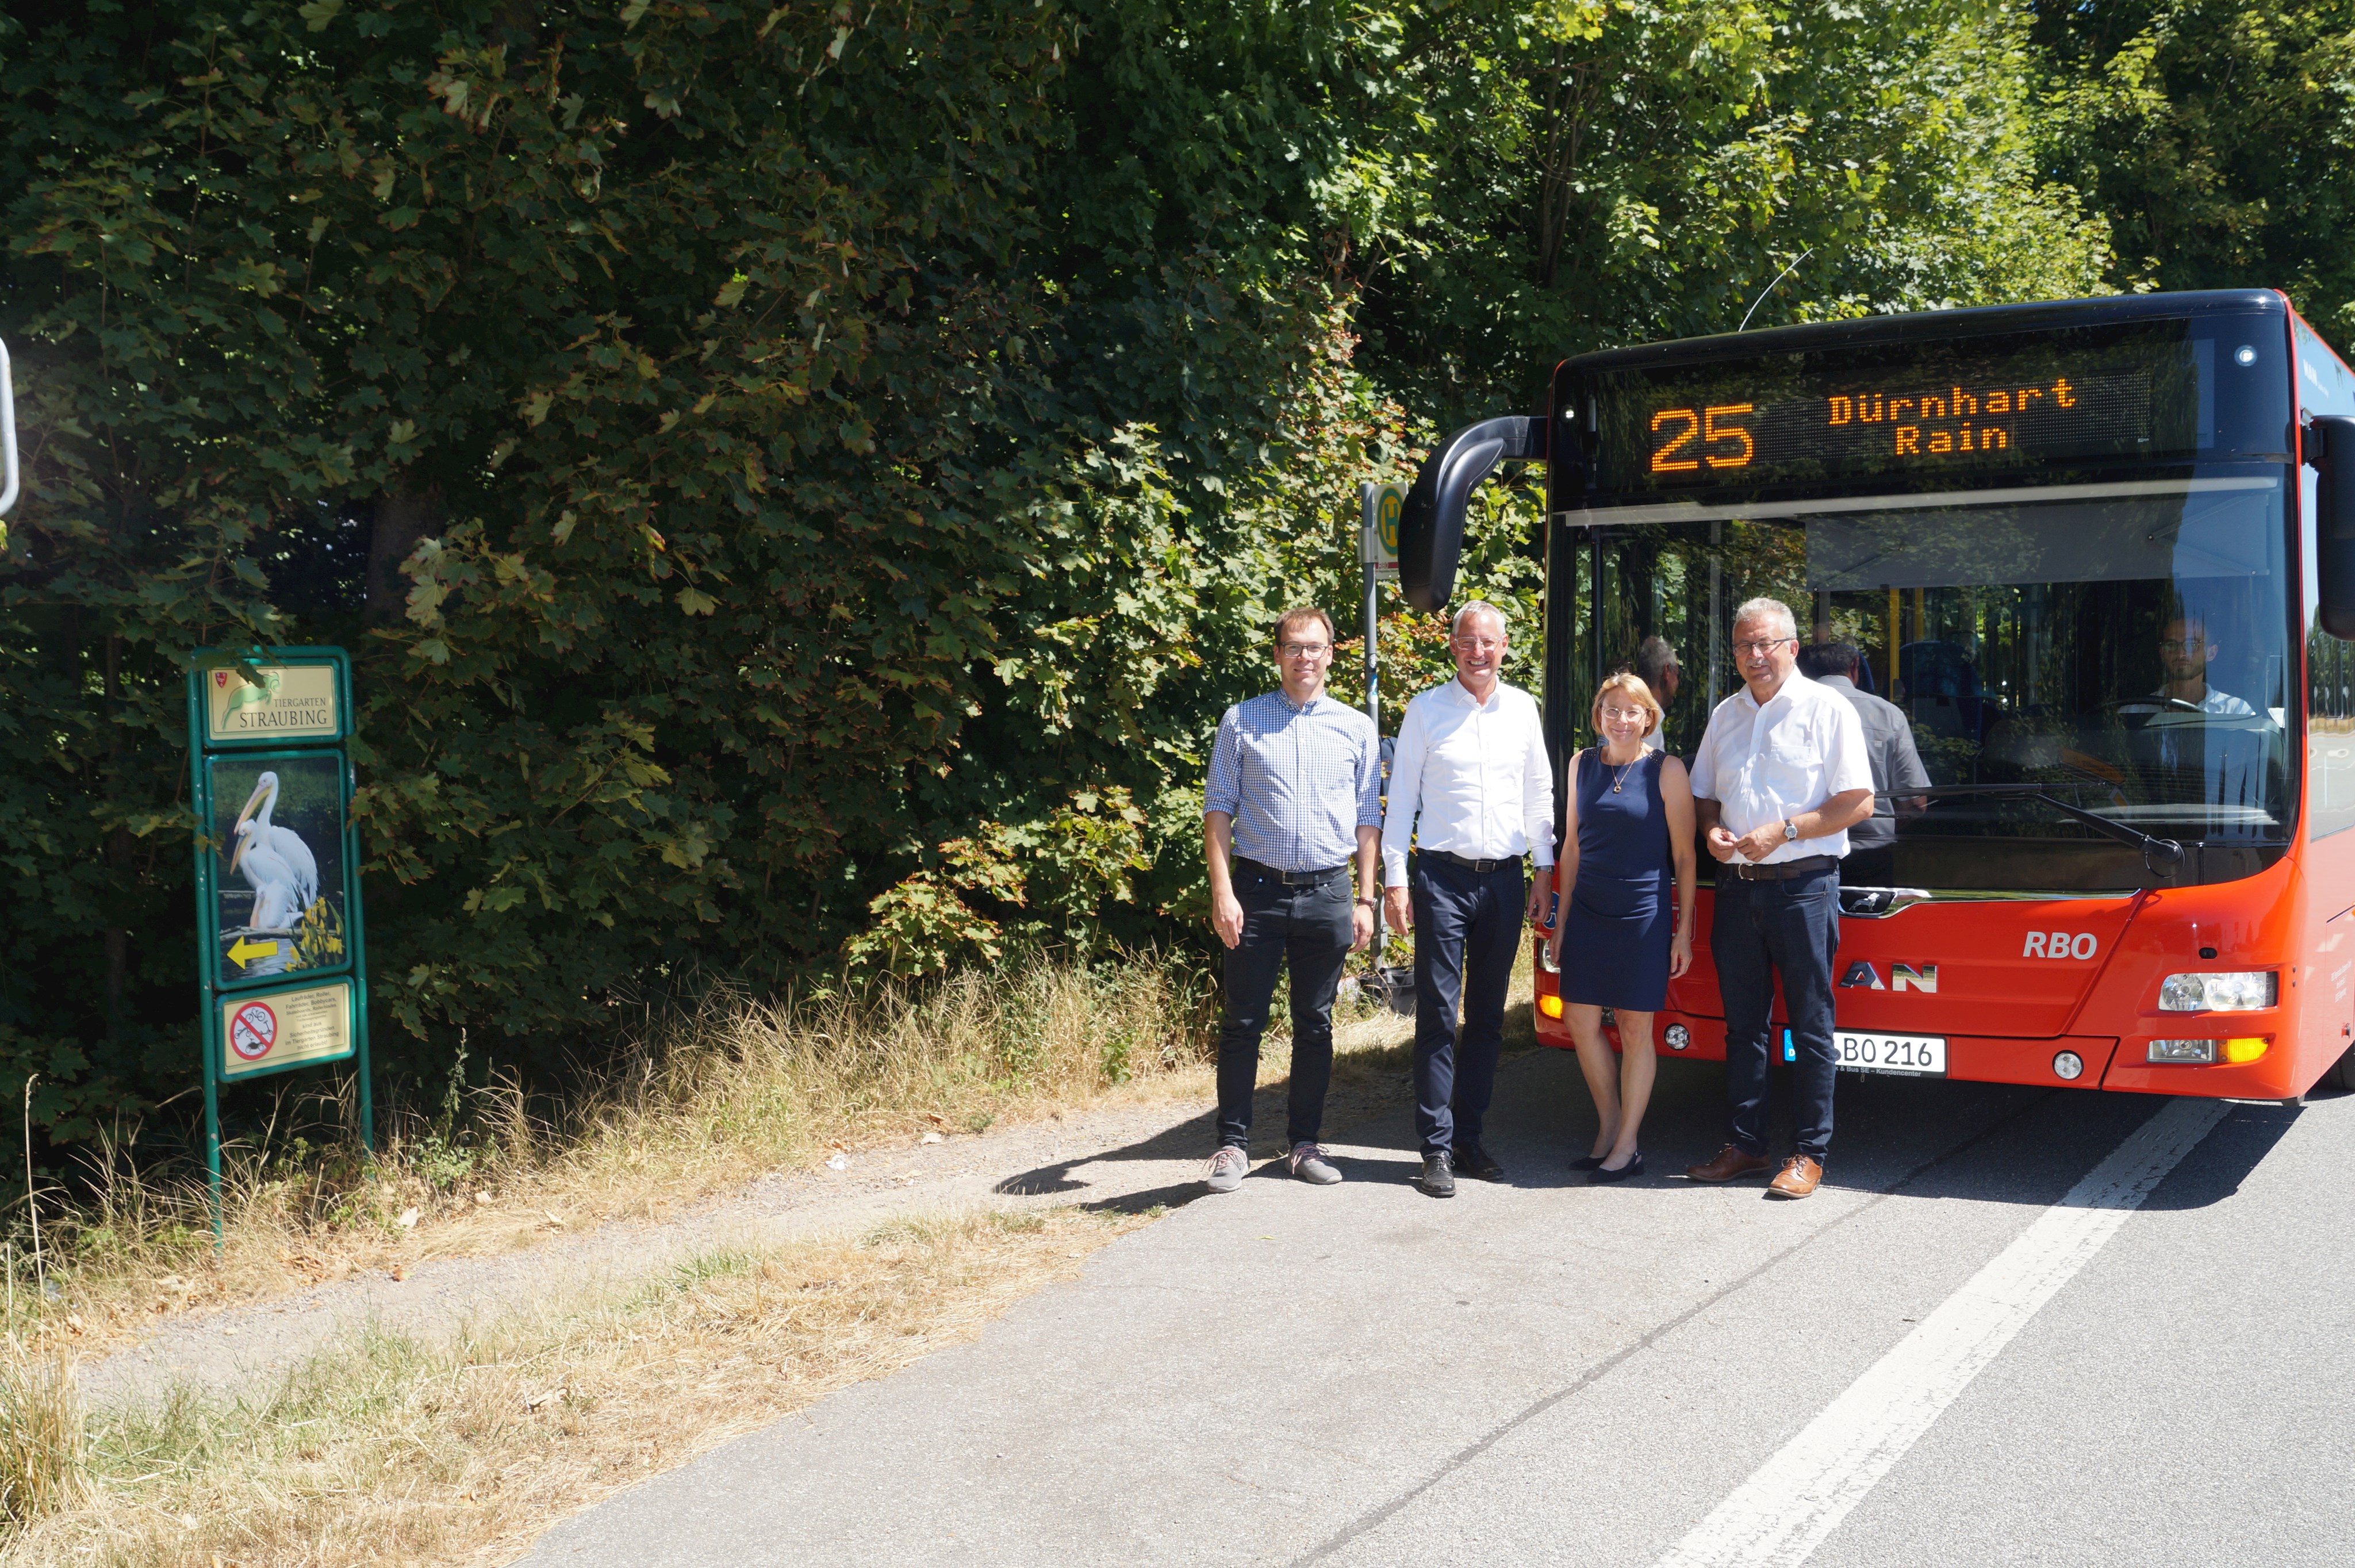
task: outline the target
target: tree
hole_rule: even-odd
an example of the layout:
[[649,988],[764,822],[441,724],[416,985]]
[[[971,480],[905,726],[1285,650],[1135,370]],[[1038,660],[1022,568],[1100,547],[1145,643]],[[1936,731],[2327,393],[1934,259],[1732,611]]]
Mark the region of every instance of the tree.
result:
[[2342,240],[2355,206],[2355,8],[2344,4],[2097,4],[2037,9],[2034,33],[2049,70],[2049,123],[2044,132],[2046,165],[2112,217],[2118,255],[2114,276],[2121,287],[2179,289],[2280,287],[2343,353],[2355,342],[2355,263]]

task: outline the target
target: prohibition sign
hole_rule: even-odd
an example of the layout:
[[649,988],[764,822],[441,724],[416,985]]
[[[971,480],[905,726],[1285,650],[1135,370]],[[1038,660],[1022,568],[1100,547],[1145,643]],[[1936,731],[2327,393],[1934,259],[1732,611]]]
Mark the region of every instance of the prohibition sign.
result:
[[229,1031],[229,1044],[240,1057],[247,1061],[258,1061],[268,1053],[274,1042],[278,1029],[277,1018],[266,1003],[255,1001],[240,1008],[233,1016]]

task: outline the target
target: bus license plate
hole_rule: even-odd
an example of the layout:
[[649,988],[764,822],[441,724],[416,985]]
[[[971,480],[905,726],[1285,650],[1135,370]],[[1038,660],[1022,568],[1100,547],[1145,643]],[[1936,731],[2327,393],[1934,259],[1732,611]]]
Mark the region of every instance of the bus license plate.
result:
[[1944,1038],[1840,1030],[1834,1031],[1838,1068],[1849,1071],[1921,1076],[1944,1076],[1946,1072],[1946,1043]]

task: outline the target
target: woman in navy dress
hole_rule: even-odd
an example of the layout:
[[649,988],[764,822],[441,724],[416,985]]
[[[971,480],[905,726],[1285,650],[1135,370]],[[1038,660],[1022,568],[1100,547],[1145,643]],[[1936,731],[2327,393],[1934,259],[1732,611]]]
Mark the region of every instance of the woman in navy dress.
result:
[[[1624,671],[1603,682],[1592,712],[1600,744],[1572,757],[1563,848],[1557,864],[1558,921],[1550,939],[1566,1016],[1598,1115],[1598,1133],[1588,1157],[1574,1163],[1598,1183],[1621,1180],[1643,1171],[1637,1133],[1655,1080],[1654,1021],[1670,981],[1690,966],[1696,868],[1694,805],[1686,769],[1678,760],[1645,744],[1660,724],[1663,710],[1642,678]],[[1601,1013],[1614,1008],[1622,1051],[1617,1064],[1603,1032]]]

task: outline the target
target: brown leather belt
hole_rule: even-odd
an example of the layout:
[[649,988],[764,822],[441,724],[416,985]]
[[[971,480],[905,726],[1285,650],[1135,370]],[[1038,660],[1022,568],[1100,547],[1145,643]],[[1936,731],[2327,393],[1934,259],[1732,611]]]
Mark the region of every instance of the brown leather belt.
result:
[[1757,863],[1721,864],[1720,879],[1729,876],[1739,880],[1781,880],[1838,868],[1838,857],[1825,854],[1778,863]]

